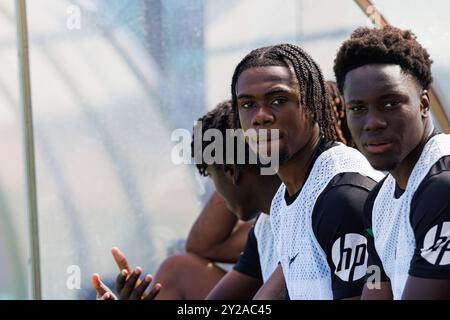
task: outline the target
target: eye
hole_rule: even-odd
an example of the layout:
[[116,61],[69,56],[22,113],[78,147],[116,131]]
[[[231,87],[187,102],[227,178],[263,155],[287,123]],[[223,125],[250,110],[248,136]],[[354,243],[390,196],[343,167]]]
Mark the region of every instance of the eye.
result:
[[254,104],[251,102],[243,102],[238,106],[243,109],[248,109],[252,107],[253,107]]
[[287,102],[287,99],[283,97],[278,97],[274,99],[271,103],[273,105],[281,105]]
[[352,106],[348,106],[350,107],[348,108],[351,112],[356,113],[363,111],[367,108],[366,107],[362,105],[350,105]]
[[400,104],[400,102],[396,101],[391,101],[393,102],[389,102],[385,103],[384,108],[387,110],[392,110],[397,108]]

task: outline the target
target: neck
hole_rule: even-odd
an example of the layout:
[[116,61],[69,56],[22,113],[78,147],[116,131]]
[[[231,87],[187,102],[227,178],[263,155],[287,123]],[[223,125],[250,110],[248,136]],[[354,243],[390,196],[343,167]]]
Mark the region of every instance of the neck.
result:
[[271,175],[269,176],[264,176],[264,181],[258,184],[258,186],[255,190],[255,197],[261,212],[268,214],[270,213],[270,209],[272,200],[280,186],[281,182],[277,175]]
[[434,129],[432,125],[426,125],[425,128],[424,133],[420,142],[409,154],[401,163],[397,168],[390,172],[395,179],[398,186],[402,189],[406,189],[407,184],[410,176],[417,162],[420,157],[425,146]]
[[278,171],[278,175],[283,183],[286,185],[286,188],[290,196],[294,195],[303,185],[305,181],[306,175],[307,170],[310,165],[315,153],[319,146],[320,142],[320,131],[317,123],[313,128],[313,138],[311,138],[305,146],[295,153],[293,157],[286,163],[281,166]]

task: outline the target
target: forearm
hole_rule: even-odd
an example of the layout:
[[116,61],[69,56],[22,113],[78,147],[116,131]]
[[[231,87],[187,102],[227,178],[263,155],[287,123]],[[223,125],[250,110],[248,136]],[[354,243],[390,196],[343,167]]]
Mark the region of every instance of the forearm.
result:
[[209,300],[250,300],[255,294],[262,285],[262,281],[259,279],[253,278],[235,270],[232,270],[223,277],[211,291],[208,295],[206,299]]
[[230,236],[232,234],[238,220],[236,216],[227,209],[224,199],[216,192],[210,198],[192,227],[188,236],[186,244],[186,251],[208,258],[218,245],[223,244]]
[[366,283],[363,289],[363,294],[362,292],[361,300],[391,300],[393,299],[391,286],[390,282],[386,281],[382,281],[384,282],[379,282],[375,285]]
[[283,272],[281,265],[278,266],[270,277],[257,292],[253,299],[256,300],[286,300],[288,297],[288,293]]
[[450,300],[450,280],[418,278],[418,277],[409,276],[406,283],[404,291],[403,290],[402,300]]
[[240,255],[244,249],[248,236],[249,232],[251,228],[255,221],[253,220],[246,222],[240,221],[236,224],[235,228],[228,238],[222,242],[205,249],[202,253],[203,257],[213,261],[231,263],[236,263]]

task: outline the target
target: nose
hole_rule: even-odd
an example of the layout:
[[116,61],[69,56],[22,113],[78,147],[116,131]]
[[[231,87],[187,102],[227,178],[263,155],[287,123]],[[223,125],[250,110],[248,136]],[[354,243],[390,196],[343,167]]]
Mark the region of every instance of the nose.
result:
[[385,129],[387,126],[387,122],[385,118],[379,112],[375,110],[370,110],[375,108],[369,108],[369,110],[366,115],[365,119],[364,128],[365,131],[377,131]]
[[260,105],[262,106],[258,106],[252,122],[253,126],[264,126],[272,124],[274,121],[274,117],[273,115],[270,111],[265,105]]

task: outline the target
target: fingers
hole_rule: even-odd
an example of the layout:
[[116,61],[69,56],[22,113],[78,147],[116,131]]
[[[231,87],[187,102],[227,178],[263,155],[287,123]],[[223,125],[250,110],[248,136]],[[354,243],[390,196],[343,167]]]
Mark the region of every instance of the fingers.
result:
[[[122,288],[122,290],[117,290],[120,294],[121,299],[128,299],[130,296],[133,290],[136,286],[136,282],[139,278],[142,272],[142,269],[138,266],[133,273],[126,280],[125,284]],[[124,277],[125,272],[122,271],[120,275],[119,274],[118,279]],[[121,285],[123,283],[123,279],[122,281]]]
[[[149,300],[153,300],[157,296],[160,291],[162,286],[158,283],[152,288],[148,294],[144,296],[145,291],[151,283],[153,279],[151,275],[146,275],[143,281],[140,281],[139,278],[142,273],[142,269],[138,266],[130,276],[126,270],[122,270],[119,274],[116,280],[117,291],[118,291],[121,299],[129,299],[138,300],[142,299]],[[98,300],[117,300],[118,298],[114,294],[101,280],[99,275],[95,273],[92,276],[92,284],[96,291]]]
[[105,292],[106,293],[101,287],[100,282],[100,278],[99,274],[95,273],[92,275],[91,282],[91,283],[93,287],[96,291],[98,295],[102,296]]
[[126,280],[129,274],[127,270],[123,269],[119,274],[116,279],[116,291],[120,293],[123,289],[126,282]]
[[100,276],[99,274],[95,273],[93,273],[91,281],[92,281],[92,285],[96,291],[97,294],[97,298],[100,297],[109,292],[111,292],[111,290],[101,281]]
[[111,250],[111,252],[113,256],[115,261],[119,268],[119,270],[124,270],[124,269],[130,274],[132,271],[131,267],[130,267],[126,258],[124,254],[119,248],[115,247],[114,246]]
[[117,298],[113,293],[101,280],[99,275],[95,273],[92,276],[92,284],[95,289],[97,294],[96,299],[99,300],[117,300]]
[[111,293],[108,292],[106,293],[102,296],[101,297],[99,300],[117,300],[117,298]]
[[155,299],[155,298],[159,293],[162,287],[163,286],[159,283],[155,284],[148,294],[144,297],[144,300],[151,300]]
[[151,275],[146,275],[144,279],[139,285],[135,287],[130,297],[131,300],[141,300],[145,291],[152,281],[153,280]]

